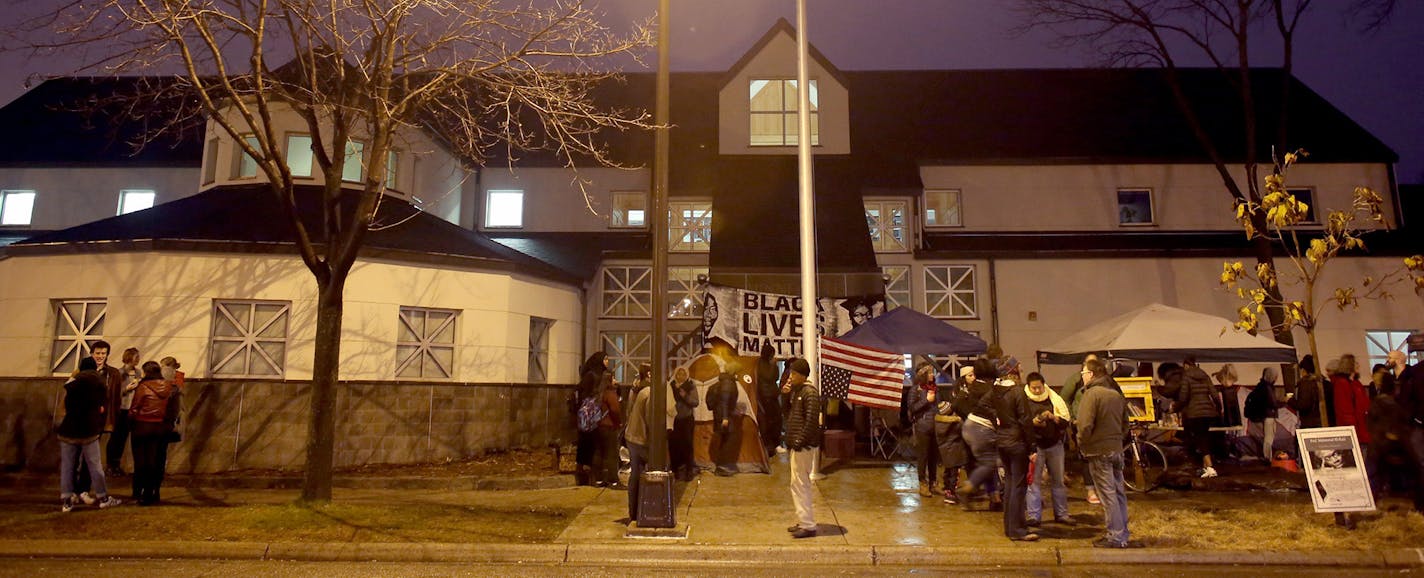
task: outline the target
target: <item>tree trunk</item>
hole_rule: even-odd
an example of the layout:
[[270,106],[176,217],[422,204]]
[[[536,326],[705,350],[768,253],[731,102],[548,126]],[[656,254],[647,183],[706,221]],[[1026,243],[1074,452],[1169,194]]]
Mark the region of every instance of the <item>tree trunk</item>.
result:
[[333,274],[327,282],[318,281],[317,328],[315,342],[314,364],[310,398],[310,417],[307,444],[306,467],[301,498],[303,502],[330,502],[332,495],[334,448],[336,388],[339,381],[339,368],[345,275]]
[[1324,379],[1328,379],[1330,377],[1321,373],[1324,367],[1323,361],[1319,356],[1313,326],[1307,333],[1308,343],[1312,358],[1316,365],[1316,382],[1318,390],[1318,402],[1322,427],[1329,427],[1332,417],[1328,413],[1328,407],[1325,395]]

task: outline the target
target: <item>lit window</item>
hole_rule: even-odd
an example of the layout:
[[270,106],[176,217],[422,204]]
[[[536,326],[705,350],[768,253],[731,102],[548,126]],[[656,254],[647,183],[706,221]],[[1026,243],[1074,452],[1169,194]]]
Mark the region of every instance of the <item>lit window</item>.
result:
[[523,190],[490,190],[487,194],[487,199],[485,227],[504,227],[513,228],[522,227]]
[[99,299],[91,300],[65,300],[52,302],[55,318],[54,330],[50,362],[51,372],[59,374],[68,374],[77,370],[81,359],[90,356],[90,344],[103,339],[107,307],[107,300]]
[[666,297],[666,303],[669,308],[669,318],[690,318],[701,319],[705,289],[699,279],[705,279],[708,274],[708,267],[670,267],[665,285]]
[[547,383],[549,378],[549,336],[554,321],[549,319],[530,317],[529,334],[528,381],[532,383]]
[[959,190],[927,190],[924,195],[925,201],[925,208],[924,223],[926,227],[957,227],[962,226],[961,201],[961,194]]
[[150,190],[121,190],[117,214],[122,215],[150,208],[154,205],[156,196],[154,191]]
[[356,140],[348,140],[345,147],[342,177],[342,181],[353,182],[361,182],[363,173],[363,164],[364,142]]
[[31,190],[6,190],[0,192],[0,225],[31,225],[33,208],[36,196],[35,192]]
[[310,135],[300,134],[295,134],[287,136],[286,163],[293,177],[310,177],[313,173],[313,162],[312,139]]
[[903,252],[908,250],[906,219],[908,203],[904,201],[870,200],[864,202],[864,209],[872,245],[877,252]]
[[1305,217],[1301,220],[1300,224],[1318,224],[1315,200],[1314,197],[1314,190],[1309,188],[1292,188],[1286,190],[1290,195],[1296,198],[1297,201],[1307,204],[1307,211]]
[[646,196],[640,192],[614,192],[611,220],[611,227],[621,227],[640,228],[646,226],[645,216],[647,201]]
[[682,252],[701,252],[709,250],[710,246],[712,211],[712,203],[708,201],[679,201],[669,203],[669,251]]
[[213,138],[207,141],[204,152],[203,175],[203,184],[209,184],[216,180],[218,154],[219,139]]
[[1124,189],[1117,191],[1117,203],[1119,224],[1123,226],[1145,226],[1154,224],[1154,214],[1152,193],[1151,189]]
[[398,333],[396,349],[397,357],[395,376],[403,378],[425,378],[448,379],[453,377],[457,311],[452,310],[409,307],[401,307],[399,312]]
[[388,157],[386,171],[385,188],[392,190],[398,190],[397,181],[399,162],[399,155],[398,151],[392,150],[388,152]]
[[1395,351],[1405,352],[1407,362],[1411,364],[1418,362],[1418,354],[1410,355],[1408,348],[1408,339],[1413,331],[1406,329],[1397,329],[1395,330],[1373,330],[1365,332],[1366,342],[1366,350],[1369,360],[1369,366],[1387,363],[1388,352]]
[[[234,178],[252,178],[256,176],[258,168],[256,159],[245,152],[240,147],[235,150],[236,158],[236,164],[234,172]],[[248,135],[243,139],[249,146],[255,150],[260,150],[259,144],[256,136]],[[311,141],[307,139],[308,147]]]
[[[750,146],[794,146],[798,144],[798,97],[796,80],[759,80],[750,80],[749,111],[750,115]],[[811,145],[819,145],[818,87],[815,80],[810,80],[809,87]]]
[[210,360],[210,375],[228,377],[283,377],[285,369],[290,302],[230,300],[214,300]]
[[943,318],[977,318],[977,296],[975,282],[975,267],[971,265],[925,265],[924,270],[924,293],[927,313],[932,316]]

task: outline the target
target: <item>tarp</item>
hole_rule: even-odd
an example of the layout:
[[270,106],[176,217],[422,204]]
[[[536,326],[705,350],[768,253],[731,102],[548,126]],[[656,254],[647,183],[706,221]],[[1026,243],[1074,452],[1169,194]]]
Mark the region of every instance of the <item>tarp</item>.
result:
[[841,336],[840,340],[856,344],[898,353],[924,355],[973,355],[983,353],[988,349],[986,342],[943,321],[906,307],[898,307],[881,315],[874,317]]
[[1254,336],[1236,331],[1228,319],[1154,303],[1091,326],[1038,351],[1038,363],[1061,364],[1080,363],[1088,353],[1106,354],[1109,358],[1151,362],[1181,361],[1186,355],[1194,355],[1199,362],[1295,362],[1295,350],[1262,335]]

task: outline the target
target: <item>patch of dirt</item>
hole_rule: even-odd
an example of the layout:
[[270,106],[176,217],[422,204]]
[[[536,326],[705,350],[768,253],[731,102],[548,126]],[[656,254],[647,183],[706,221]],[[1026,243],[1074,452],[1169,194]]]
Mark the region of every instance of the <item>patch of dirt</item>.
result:
[[[337,469],[335,475],[345,477],[409,477],[432,478],[479,478],[490,477],[511,478],[544,476],[574,473],[574,446],[564,446],[558,454],[560,461],[558,467],[554,467],[555,451],[551,448],[538,448],[498,450],[460,460],[450,459],[439,462],[415,464],[370,464]],[[245,469],[205,475],[209,477],[267,477],[300,476],[303,470],[255,469]]]

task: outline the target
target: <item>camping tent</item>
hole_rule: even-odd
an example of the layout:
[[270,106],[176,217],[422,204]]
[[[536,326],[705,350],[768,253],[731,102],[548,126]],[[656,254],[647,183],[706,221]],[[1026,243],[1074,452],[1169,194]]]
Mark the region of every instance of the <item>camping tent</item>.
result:
[[843,341],[893,352],[924,355],[970,355],[984,353],[988,346],[982,339],[961,330],[943,321],[905,307],[899,307],[873,318],[838,338]]
[[1091,326],[1038,351],[1038,363],[1065,364],[1080,363],[1088,353],[1106,353],[1108,357],[1153,362],[1179,361],[1188,355],[1194,355],[1200,362],[1295,362],[1295,352],[1292,347],[1278,343],[1265,336],[1255,336],[1235,331],[1228,319],[1154,303]]

